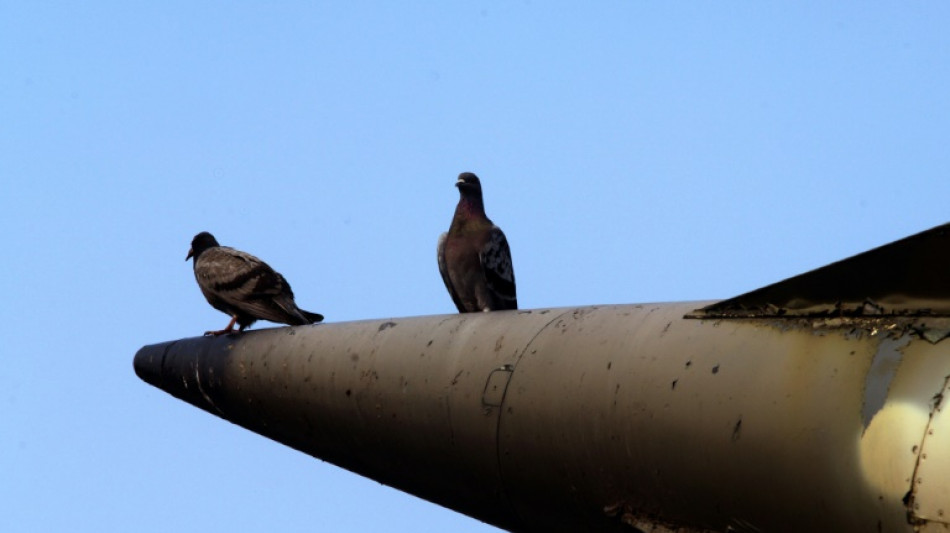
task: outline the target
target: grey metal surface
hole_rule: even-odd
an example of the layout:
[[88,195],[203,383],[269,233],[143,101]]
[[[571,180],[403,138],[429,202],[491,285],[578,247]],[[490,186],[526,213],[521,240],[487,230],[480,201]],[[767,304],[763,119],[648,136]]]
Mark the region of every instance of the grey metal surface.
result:
[[[512,531],[776,531],[896,532],[945,526],[950,475],[950,448],[942,444],[949,423],[935,398],[944,393],[950,373],[950,341],[921,339],[920,324],[907,318],[695,320],[683,316],[709,303],[693,303],[607,306],[407,318],[260,330],[232,336],[188,339],[143,347],[135,357],[135,370],[145,381],[214,414],[344,468]],[[947,328],[946,319],[930,318],[928,328]]]

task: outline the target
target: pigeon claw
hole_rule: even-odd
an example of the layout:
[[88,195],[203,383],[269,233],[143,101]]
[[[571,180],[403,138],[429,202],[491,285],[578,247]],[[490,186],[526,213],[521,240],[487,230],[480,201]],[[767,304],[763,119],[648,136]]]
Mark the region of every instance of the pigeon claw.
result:
[[225,334],[230,334],[234,332],[233,327],[232,329],[228,329],[212,331],[208,331],[204,332],[204,336],[219,336]]
[[[231,320],[225,329],[213,331],[206,331],[203,336],[219,336],[223,334],[231,334],[234,330],[234,326],[237,320],[237,316],[232,316]],[[243,330],[243,327],[240,329]]]

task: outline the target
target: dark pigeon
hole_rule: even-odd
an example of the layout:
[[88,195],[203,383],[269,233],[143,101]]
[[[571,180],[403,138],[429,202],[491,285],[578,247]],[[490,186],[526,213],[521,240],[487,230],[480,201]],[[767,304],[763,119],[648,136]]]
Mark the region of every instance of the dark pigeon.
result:
[[241,332],[259,319],[291,325],[305,325],[323,321],[322,315],[301,310],[296,306],[290,285],[281,274],[253,255],[228,247],[220,246],[212,234],[203,231],[194,237],[186,259],[193,258],[194,273],[199,286],[207,301],[215,308],[231,316],[231,320],[225,329],[218,331],[208,331],[204,335],[220,335],[232,332],[236,322]]
[[480,179],[474,174],[465,172],[459,175],[456,185],[461,193],[449,231],[439,237],[437,252],[439,269],[444,282],[459,312],[475,312],[517,309],[516,287],[509,245],[503,232],[485,215]]

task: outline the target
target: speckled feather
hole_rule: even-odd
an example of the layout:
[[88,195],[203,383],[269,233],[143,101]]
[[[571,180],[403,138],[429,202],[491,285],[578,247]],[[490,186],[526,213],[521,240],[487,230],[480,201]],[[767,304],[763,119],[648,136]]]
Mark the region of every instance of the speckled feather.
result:
[[242,251],[219,245],[211,234],[205,232],[195,237],[189,257],[194,257],[194,274],[204,296],[212,306],[234,318],[242,330],[259,319],[292,325],[303,325],[322,321],[322,315],[301,310],[296,305],[291,287],[283,276],[257,257]]

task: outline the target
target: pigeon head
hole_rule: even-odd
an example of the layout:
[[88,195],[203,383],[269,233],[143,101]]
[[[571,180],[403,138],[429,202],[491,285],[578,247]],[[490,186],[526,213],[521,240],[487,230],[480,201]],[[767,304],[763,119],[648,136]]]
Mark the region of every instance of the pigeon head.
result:
[[476,200],[481,204],[482,192],[479,178],[473,173],[465,172],[460,174],[455,185],[459,190],[462,197],[471,200]]
[[220,246],[213,235],[208,232],[201,232],[194,237],[191,244],[191,248],[186,257],[186,261],[192,257],[196,260],[204,251],[210,248]]
[[481,187],[479,178],[474,173],[468,172],[463,172],[458,177],[456,185],[463,194],[476,191],[479,193],[481,192]]

